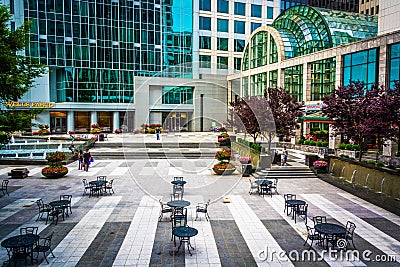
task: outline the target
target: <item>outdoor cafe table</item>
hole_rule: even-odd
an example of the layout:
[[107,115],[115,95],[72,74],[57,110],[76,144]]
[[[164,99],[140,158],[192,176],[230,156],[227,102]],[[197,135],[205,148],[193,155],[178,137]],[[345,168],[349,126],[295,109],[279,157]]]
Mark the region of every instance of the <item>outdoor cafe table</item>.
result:
[[167,202],[167,205],[173,208],[183,208],[189,206],[191,203],[189,201],[181,200],[175,200]]
[[[288,199],[290,200],[286,200],[285,202],[287,206],[292,208],[292,219],[294,219],[296,208],[297,210],[300,205],[304,205],[306,202],[303,200],[293,199]],[[289,212],[288,215],[290,214]]]
[[33,234],[22,234],[24,235],[19,235],[10,237],[6,239],[1,242],[1,246],[8,249],[11,249],[13,256],[12,256],[15,261],[15,266],[17,260],[18,252],[23,251],[23,255],[26,255],[27,249],[31,248],[30,249],[31,264],[33,264],[33,245],[39,241],[39,235]]
[[63,199],[65,200],[58,200],[50,202],[49,205],[50,205],[55,208],[62,208],[63,210],[63,220],[64,218],[64,212],[68,218],[69,217],[68,212],[65,212],[65,210],[70,203],[70,202],[71,201]]
[[99,195],[100,191],[102,191],[104,190],[105,193],[106,181],[104,180],[94,180],[89,182],[89,185],[95,186],[97,188],[102,189],[97,191],[98,192],[97,196]]
[[181,226],[173,229],[172,234],[180,239],[180,243],[177,252],[179,252],[179,250],[182,244],[186,242],[189,254],[192,256],[191,251],[190,253],[190,248],[195,249],[191,246],[190,242],[190,238],[198,234],[198,230],[194,228],[186,226]]
[[273,182],[269,180],[265,179],[260,179],[253,181],[260,186],[260,185],[264,185],[269,186],[273,184]]
[[[321,224],[316,224],[314,227],[315,231],[316,231],[324,236],[326,243],[326,250],[328,247],[328,238],[332,238],[334,241],[343,236],[346,234],[346,228],[341,225],[330,223],[319,223]],[[334,247],[334,243],[332,243],[332,247]]]
[[182,186],[186,184],[187,182],[183,180],[175,180],[170,182],[172,183],[170,184]]

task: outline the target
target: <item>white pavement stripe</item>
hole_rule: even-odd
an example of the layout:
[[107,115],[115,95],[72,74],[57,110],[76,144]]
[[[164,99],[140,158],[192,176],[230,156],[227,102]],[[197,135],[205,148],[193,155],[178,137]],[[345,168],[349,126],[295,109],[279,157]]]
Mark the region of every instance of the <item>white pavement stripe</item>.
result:
[[116,168],[112,171],[112,172],[107,175],[111,176],[121,176],[125,174],[129,169],[128,167],[118,167]]
[[[264,198],[270,206],[274,208],[277,213],[279,213],[286,222],[302,237],[305,241],[307,237],[307,230],[305,225],[302,219],[298,219],[297,224],[292,220],[292,216],[287,216],[285,212],[283,212],[284,208],[284,198],[281,196],[274,196],[271,198]],[[316,260],[321,257],[322,257],[327,264],[331,266],[367,266],[362,262],[355,257],[353,262],[345,261],[345,257],[336,259],[331,255],[324,250],[323,250],[314,243],[313,244],[313,248],[318,254],[316,256]],[[291,253],[288,255],[309,255],[302,253],[307,250],[309,246],[307,243],[303,251],[296,251],[299,253],[295,254],[286,251],[286,253]],[[309,222],[311,218],[307,218],[307,222]],[[307,259],[298,259],[301,260],[308,260]],[[310,223],[307,224],[310,225]]]
[[39,198],[31,198],[29,199],[19,199],[4,207],[0,209],[1,213],[0,214],[0,221],[2,221],[11,216],[24,209],[25,208],[32,206]]
[[10,170],[11,172],[11,168],[12,169],[15,167],[8,167],[0,170],[0,175],[8,173]]
[[[330,215],[338,221],[344,224],[349,220],[356,224],[356,228],[355,233],[368,242],[388,255],[400,255],[400,250],[399,241],[393,238],[361,219],[350,212],[344,209],[325,198],[317,194],[302,194],[303,197],[316,206]],[[400,262],[400,257],[396,257],[398,262]]]
[[[28,221],[14,230],[3,239],[0,241],[2,241],[7,238],[20,234],[20,228],[27,227],[38,227],[38,232],[39,234],[46,228],[51,224],[51,222],[48,224],[44,224],[43,220],[36,221],[37,217],[37,215],[35,215]],[[6,249],[2,247],[0,247],[0,262],[4,262],[4,261],[8,260]],[[76,203],[82,198],[80,197],[76,197],[72,198],[71,203],[72,207]]]
[[29,176],[32,176],[38,174],[36,173],[40,173],[43,168],[42,167],[39,167],[35,168],[29,171]]
[[149,266],[154,242],[154,240],[156,233],[160,208],[159,202],[148,196],[144,196],[141,201],[136,211],[124,240],[114,261],[113,266]]
[[170,167],[168,171],[168,175],[172,176],[181,175],[183,174],[182,169],[183,168]]
[[190,226],[198,230],[198,234],[194,237],[190,239],[191,244],[196,250],[191,250],[192,256],[187,252],[185,247],[185,265],[190,266],[221,266],[220,258],[217,247],[212,230],[210,222],[205,219],[204,214],[200,214],[196,222],[194,220],[196,216],[196,206],[191,206],[188,210],[188,218],[192,218],[191,225]]
[[400,217],[384,209],[374,205],[349,193],[344,192],[346,193],[337,193],[341,196],[363,207],[375,213],[380,217],[382,217],[390,221],[391,222],[400,226]]
[[286,255],[281,257],[275,257],[271,260],[266,261],[259,257],[259,253],[265,250],[266,246],[277,253],[283,251],[282,249],[254,212],[241,196],[230,196],[231,202],[227,204],[227,205],[246,243],[256,262],[260,266],[265,266],[266,264],[273,265],[281,264],[283,266],[293,266],[293,265]]
[[[48,258],[50,265],[59,266],[75,266],[93,241],[115,208],[122,198],[122,196],[108,196],[99,200],[95,206],[89,211],[86,214],[79,222],[58,245],[53,251],[56,256],[55,258],[50,257]],[[48,266],[45,261],[39,266]]]
[[101,170],[105,167],[89,167],[89,168],[87,172],[82,170],[80,174],[79,172],[79,176],[87,176],[85,177],[90,176],[88,177],[95,175]]

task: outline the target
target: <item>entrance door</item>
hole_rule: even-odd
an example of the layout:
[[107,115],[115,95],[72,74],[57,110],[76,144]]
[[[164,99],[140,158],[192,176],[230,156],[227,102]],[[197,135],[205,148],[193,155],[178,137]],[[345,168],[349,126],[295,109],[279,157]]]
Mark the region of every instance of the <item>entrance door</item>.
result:
[[54,120],[54,127],[53,131],[57,133],[66,133],[67,126],[66,123],[66,118],[64,117],[55,117]]

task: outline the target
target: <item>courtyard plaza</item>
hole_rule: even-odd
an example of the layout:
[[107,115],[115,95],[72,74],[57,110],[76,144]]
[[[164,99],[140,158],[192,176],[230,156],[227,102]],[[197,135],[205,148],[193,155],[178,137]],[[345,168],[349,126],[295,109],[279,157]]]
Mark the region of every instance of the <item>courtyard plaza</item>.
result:
[[[270,179],[281,171],[286,173],[279,178],[278,194],[263,197],[257,194],[249,195],[249,178],[241,176],[239,172],[225,176],[214,175],[211,168],[216,161],[211,155],[218,148],[185,148],[191,150],[204,152],[204,156],[197,158],[185,158],[185,154],[159,158],[127,158],[96,156],[102,154],[122,152],[136,149],[131,147],[103,147],[99,142],[91,151],[95,159],[87,172],[79,171],[77,161],[68,165],[69,173],[61,179],[44,179],[41,174],[42,165],[23,166],[30,170],[29,177],[22,179],[10,179],[9,190],[10,196],[0,196],[0,240],[19,234],[19,227],[39,226],[39,236],[46,236],[54,232],[52,243],[55,258],[48,254],[48,265],[41,254],[33,266],[252,266],[400,266],[400,217],[333,186],[312,175],[298,175],[300,169],[307,170],[298,157],[298,151],[289,150],[289,166],[272,166]],[[344,225],[349,220],[356,224],[354,243],[359,253],[357,257],[344,257],[341,250],[335,254],[324,253],[323,247],[313,244],[312,249],[317,256],[314,260],[299,257],[310,245],[303,245],[307,235],[307,230],[303,219],[294,220],[284,212],[284,196],[288,193],[296,194],[298,199],[306,200],[308,207],[308,225],[313,226],[312,217],[317,215],[326,216],[328,222]],[[189,240],[194,249],[189,255],[186,245],[178,251],[171,238],[171,224],[168,213],[159,222],[160,208],[159,199],[168,202],[172,191],[171,179],[175,176],[182,176],[186,182],[183,199],[192,203],[188,208],[188,225],[198,230],[198,234]],[[105,143],[125,144],[139,142],[149,143],[166,142],[176,137],[183,142],[216,142],[216,133],[183,133],[179,134],[163,134],[159,142],[154,135],[109,135]],[[46,224],[44,219],[36,220],[38,213],[36,201],[41,198],[46,203],[59,199],[62,194],[72,194],[72,213],[63,220]],[[113,187],[115,194],[92,197],[84,194],[82,179],[95,180],[98,175],[107,176],[107,180],[114,180]],[[210,221],[206,220],[202,213],[195,222],[197,203],[204,202],[211,200],[208,210]],[[0,180],[8,179],[7,173],[17,166],[0,166]],[[7,266],[7,251],[0,247],[0,262]],[[389,261],[379,261],[387,255],[391,256]],[[229,198],[230,203],[223,203],[223,198]],[[163,148],[145,148],[150,150]]]

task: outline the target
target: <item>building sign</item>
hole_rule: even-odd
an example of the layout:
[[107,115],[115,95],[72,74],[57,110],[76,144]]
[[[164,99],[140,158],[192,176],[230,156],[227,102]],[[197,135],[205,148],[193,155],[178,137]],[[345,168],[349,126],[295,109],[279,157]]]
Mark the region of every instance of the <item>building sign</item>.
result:
[[53,108],[55,105],[55,103],[53,102],[6,102],[6,107],[9,108]]
[[306,107],[306,112],[311,111],[318,111],[322,110],[322,107],[326,107],[326,105],[322,103],[317,103],[315,104],[307,104]]

